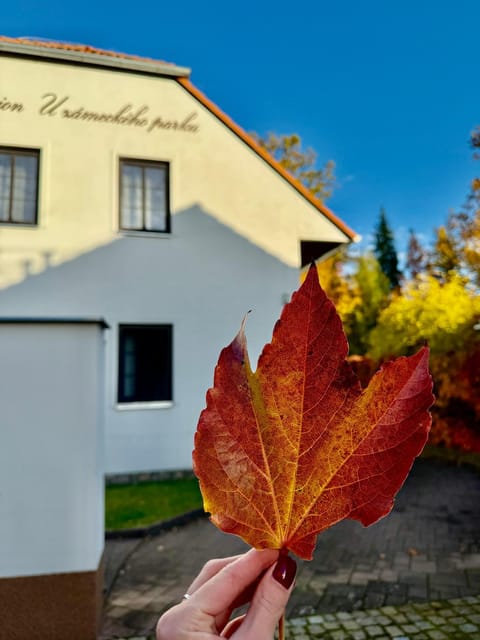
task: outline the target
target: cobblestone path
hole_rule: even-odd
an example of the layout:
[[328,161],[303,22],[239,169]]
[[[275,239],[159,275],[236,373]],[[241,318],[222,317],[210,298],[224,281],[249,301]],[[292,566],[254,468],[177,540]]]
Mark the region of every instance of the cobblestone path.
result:
[[[480,583],[480,474],[468,468],[459,468],[434,461],[419,459],[397,498],[395,508],[388,517],[366,529],[356,522],[344,521],[320,535],[313,562],[299,562],[297,585],[287,611],[291,633],[298,640],[320,637],[333,639],[382,637],[415,638],[480,638],[478,626]],[[206,520],[202,519],[161,535],[136,541],[108,541],[107,546],[107,583],[112,584],[107,603],[103,639],[147,636],[151,632],[160,613],[179,601],[193,578],[208,558],[241,552],[247,547],[236,537],[222,534]],[[403,635],[394,635],[395,617],[382,624],[362,624],[356,620],[388,617],[390,612],[407,618],[405,625],[415,622],[402,609],[406,604],[412,617],[419,615],[432,627],[407,632],[398,626]],[[428,619],[435,615],[438,600],[444,602],[445,611],[454,611],[450,618],[464,618],[455,629],[455,635],[437,635],[445,632]],[[470,617],[463,616],[457,607],[471,607]],[[358,628],[347,628],[342,620],[357,624]],[[418,613],[418,605],[426,606],[427,614]],[[341,625],[328,631],[328,623]]]

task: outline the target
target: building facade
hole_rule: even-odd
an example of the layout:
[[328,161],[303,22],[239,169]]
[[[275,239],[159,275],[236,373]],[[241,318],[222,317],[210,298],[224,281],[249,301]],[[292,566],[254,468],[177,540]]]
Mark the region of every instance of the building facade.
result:
[[105,335],[105,397],[106,473],[117,473],[190,468],[193,436],[219,352],[235,335],[246,312],[253,310],[246,325],[253,366],[287,298],[298,286],[301,265],[355,238],[351,230],[289,175],[189,81],[189,70],[166,63],[79,46],[2,37],[0,43],[0,309],[1,317],[81,318],[102,317],[111,328]]

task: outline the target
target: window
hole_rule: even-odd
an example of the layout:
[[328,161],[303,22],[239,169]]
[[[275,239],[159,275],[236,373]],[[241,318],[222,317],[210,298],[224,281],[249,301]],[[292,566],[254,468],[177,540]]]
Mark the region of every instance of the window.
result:
[[122,159],[120,163],[120,228],[124,230],[133,230],[150,232],[170,233],[169,188],[169,165],[165,162],[156,162]]
[[119,325],[119,364],[118,403],[171,401],[173,397],[172,392],[172,339],[173,329],[172,325]]
[[21,224],[37,224],[38,177],[39,150],[25,150],[13,148],[0,147],[0,223]]

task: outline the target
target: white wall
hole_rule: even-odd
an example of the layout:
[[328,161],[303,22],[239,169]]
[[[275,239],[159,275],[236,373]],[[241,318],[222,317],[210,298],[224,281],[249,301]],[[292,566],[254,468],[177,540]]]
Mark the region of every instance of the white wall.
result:
[[81,571],[97,570],[104,545],[103,432],[102,386],[103,336],[99,324],[0,324],[0,577],[9,577]]
[[[120,156],[171,162],[171,201],[173,215],[197,205],[221,223],[291,267],[298,267],[300,258],[299,240],[349,241],[345,235],[229,129],[173,79],[152,77],[130,73],[39,61],[0,57],[1,85],[8,88],[8,100],[22,106],[22,111],[0,111],[0,144],[41,148],[41,176],[39,225],[36,229],[0,227],[0,285],[8,285],[23,278],[26,264],[33,274],[112,241],[120,235],[118,228],[118,165]],[[130,104],[133,111],[146,107],[145,126],[124,125],[67,118],[61,114],[81,109],[101,114],[111,114]],[[181,121],[194,112],[196,132],[150,128],[157,117]],[[61,106],[50,114],[48,107],[52,99],[47,96],[56,96]]]
[[[213,372],[220,350],[233,339],[245,314],[252,309],[247,324],[247,334],[253,367],[264,343],[270,340],[274,323],[281,313],[284,297],[298,287],[298,271],[281,263],[214,220],[197,207],[176,216],[172,238],[124,238],[46,271],[4,291],[0,296],[0,307],[3,315],[19,314],[85,316],[102,316],[112,328],[106,334],[107,381],[106,392],[107,419],[106,428],[107,472],[190,468],[194,433],[199,414],[204,406],[206,389],[213,383]],[[119,410],[116,403],[117,379],[117,327],[119,323],[172,323],[174,328],[174,405],[168,409]]]
[[[346,236],[174,80],[40,61],[0,58],[0,72],[11,101],[22,105],[22,110],[0,112],[0,144],[41,148],[39,226],[30,228],[0,227],[0,315],[101,316],[112,326],[106,344],[106,430],[107,472],[189,468],[195,428],[220,350],[233,339],[246,312],[253,309],[246,328],[254,364],[263,344],[268,341],[285,299],[298,285],[300,240],[346,241]],[[122,410],[116,406],[117,370],[117,327],[119,323],[174,324],[174,404],[166,409]],[[118,230],[118,165],[120,156],[170,161],[171,167],[172,233],[168,236],[128,234]],[[195,112],[196,132],[81,121],[62,117],[64,107],[112,113],[127,103],[135,110],[145,104],[149,123],[158,115],[179,120]],[[69,100],[52,115],[42,112],[47,92]]]

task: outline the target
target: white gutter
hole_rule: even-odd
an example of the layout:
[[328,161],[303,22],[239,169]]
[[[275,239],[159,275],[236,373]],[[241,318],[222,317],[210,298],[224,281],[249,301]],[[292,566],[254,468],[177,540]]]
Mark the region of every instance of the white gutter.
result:
[[34,57],[40,57],[52,60],[64,61],[68,63],[78,63],[113,68],[120,70],[142,72],[154,75],[180,77],[190,77],[191,69],[161,62],[112,56],[96,53],[90,53],[64,49],[58,49],[50,47],[44,47],[34,44],[30,45],[0,41],[0,54],[4,52],[12,55]]

